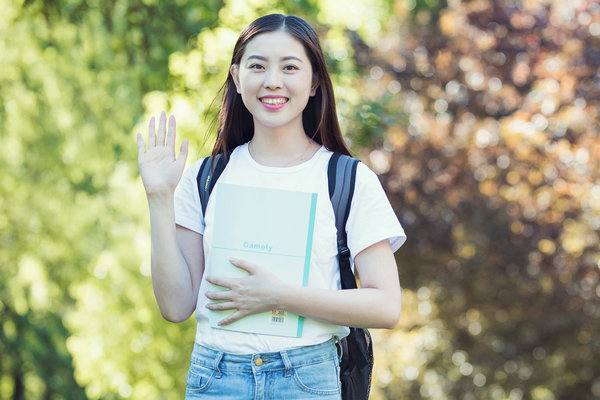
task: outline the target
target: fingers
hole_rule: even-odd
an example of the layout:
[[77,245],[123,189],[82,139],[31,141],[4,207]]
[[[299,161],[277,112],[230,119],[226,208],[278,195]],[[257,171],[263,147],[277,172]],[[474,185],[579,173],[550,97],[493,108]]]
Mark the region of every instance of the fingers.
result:
[[159,118],[159,122],[157,136],[157,146],[164,146],[165,141],[166,127],[166,115],[165,111],[162,111]]
[[[174,115],[170,114],[168,121],[168,132],[167,129],[167,119],[166,112],[162,111],[159,116],[158,123],[158,131],[156,128],[156,119],[153,115],[150,119],[148,127],[148,148],[152,147],[163,146],[165,145],[165,138],[166,140],[166,147],[174,150],[176,138],[176,121]],[[185,164],[187,156],[188,142],[186,138],[181,145],[181,152],[184,156],[182,160],[177,160]],[[138,141],[138,149],[140,145]]]
[[148,131],[148,148],[155,147],[156,147],[157,143],[156,138],[155,121],[155,117],[151,117],[149,122]]
[[218,325],[221,326],[227,325],[232,323],[246,316],[248,314],[246,313],[238,310],[232,314],[228,317],[218,322]]
[[218,292],[212,291],[206,291],[205,296],[209,299],[215,301],[220,301],[231,300],[231,298],[230,291],[216,291]]
[[246,271],[250,274],[253,274],[256,270],[256,266],[253,264],[243,260],[232,258],[229,259],[229,260],[231,264],[241,269]]
[[180,165],[180,168],[183,169],[185,165],[188,153],[188,140],[186,137],[182,143],[180,149],[180,153],[178,157],[177,158],[177,163],[181,164]]
[[207,282],[208,282],[214,285],[229,289],[232,289],[233,285],[232,284],[228,279],[216,277],[208,276],[206,278]]
[[143,137],[142,137],[141,133],[138,133],[137,136],[138,154],[138,156],[144,153],[146,149],[146,148]]
[[222,301],[224,302],[212,303],[208,303],[205,307],[210,310],[215,311],[224,311],[237,309],[237,308],[234,302],[230,302]]
[[248,315],[247,311],[243,311],[238,309],[239,306],[234,301],[229,298],[231,291],[226,291],[222,292],[205,292],[206,297],[212,300],[217,302],[208,303],[205,307],[212,311],[228,311],[235,310],[235,312],[226,318],[218,322],[218,325],[221,326],[230,324]]
[[[212,311],[227,311],[236,310],[231,315],[224,319],[218,322],[219,326],[227,325],[236,321],[249,314],[245,311],[238,310],[234,302],[228,301],[230,302],[224,301],[225,302],[212,303],[208,303],[205,307]],[[207,295],[208,298],[208,292]]]
[[166,144],[167,148],[172,148],[173,150],[175,145],[176,129],[176,124],[174,115],[170,115],[169,117],[168,124],[168,130],[166,140]]

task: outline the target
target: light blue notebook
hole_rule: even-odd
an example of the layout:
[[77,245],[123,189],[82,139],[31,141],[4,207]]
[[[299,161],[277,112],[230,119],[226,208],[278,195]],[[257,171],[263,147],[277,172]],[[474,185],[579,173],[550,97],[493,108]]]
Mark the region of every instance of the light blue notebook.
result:
[[[284,282],[300,286],[307,286],[312,245],[317,198],[317,193],[300,192],[218,183],[215,188],[215,208],[213,240],[210,258],[208,262],[208,273],[213,276],[230,277],[241,277],[248,274],[244,271],[234,266],[229,262],[230,258],[242,259],[264,267]],[[302,337],[303,317],[281,310],[275,310],[249,316],[226,326],[217,326],[218,322],[234,311],[209,311],[209,322],[212,327],[221,329],[282,336]],[[212,287],[217,290],[224,290],[216,285]]]

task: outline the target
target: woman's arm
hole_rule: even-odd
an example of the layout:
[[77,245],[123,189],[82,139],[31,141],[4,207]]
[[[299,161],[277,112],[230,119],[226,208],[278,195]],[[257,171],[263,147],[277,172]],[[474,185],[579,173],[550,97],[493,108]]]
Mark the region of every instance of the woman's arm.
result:
[[393,329],[399,320],[401,311],[401,292],[396,263],[388,240],[384,240],[369,247],[358,254],[355,258],[355,266],[360,277],[361,289],[332,291],[334,290],[313,289],[306,287],[291,287],[280,294],[281,307],[291,312],[340,325],[356,327]]
[[355,265],[361,280],[361,288],[348,290],[329,290],[283,284],[263,268],[240,260],[232,260],[233,264],[248,271],[250,276],[237,279],[220,279],[208,277],[208,282],[229,288],[227,292],[207,292],[207,298],[224,302],[207,304],[207,308],[214,310],[227,310],[234,309],[238,310],[219,324],[225,325],[251,314],[276,309],[283,309],[304,316],[344,326],[393,329],[399,320],[401,309],[401,292],[396,263],[388,240],[383,240],[361,251],[354,259]]
[[162,204],[149,200],[151,220],[151,271],[153,287],[156,300],[161,313],[164,318],[172,322],[181,322],[189,318],[195,310],[199,287],[204,269],[204,257],[202,241],[202,235],[182,227],[174,225],[173,196],[169,196]]
[[158,130],[155,130],[155,118],[151,118],[148,129],[148,148],[141,134],[137,136],[138,150],[138,163],[150,210],[151,236],[151,270],[154,293],[161,313],[168,321],[179,322],[188,318],[193,312],[204,267],[202,244],[202,236],[187,229],[176,227],[174,215],[174,191],[182,175],[188,151],[186,139],[182,143],[179,157],[175,158],[175,146],[176,132],[175,119],[172,115],[169,119],[168,134],[166,128],[166,115],[164,111],[160,115]]

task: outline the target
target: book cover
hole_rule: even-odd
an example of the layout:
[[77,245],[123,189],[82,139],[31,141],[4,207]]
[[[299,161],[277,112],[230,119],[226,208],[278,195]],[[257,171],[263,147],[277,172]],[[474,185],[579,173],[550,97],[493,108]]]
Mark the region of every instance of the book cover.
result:
[[[216,192],[213,239],[211,253],[208,263],[210,275],[224,277],[242,277],[248,273],[230,264],[229,259],[234,258],[245,260],[266,268],[282,281],[291,284],[304,286],[308,285],[308,278],[317,200],[317,193],[312,193],[218,183],[215,188]],[[230,330],[282,336],[302,337],[303,317],[283,310],[275,310],[249,316],[226,326],[218,326],[217,323],[235,311],[209,311],[210,327]],[[212,290],[227,290],[214,285]]]

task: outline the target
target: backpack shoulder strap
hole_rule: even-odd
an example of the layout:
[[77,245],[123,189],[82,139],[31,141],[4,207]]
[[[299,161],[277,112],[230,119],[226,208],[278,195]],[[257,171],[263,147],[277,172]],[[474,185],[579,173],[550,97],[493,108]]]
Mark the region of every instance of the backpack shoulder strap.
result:
[[209,198],[210,195],[219,177],[225,168],[230,157],[224,156],[221,152],[214,157],[211,156],[207,157],[203,160],[196,179],[197,180],[198,188],[202,210],[203,215],[205,214]]
[[345,227],[349,214],[356,181],[356,172],[359,160],[336,152],[332,154],[328,167],[328,179],[329,195],[334,210],[337,233],[338,259],[340,270],[341,285],[343,289],[348,289],[357,288],[356,280],[351,268],[350,261],[350,252],[347,245],[347,237]]

